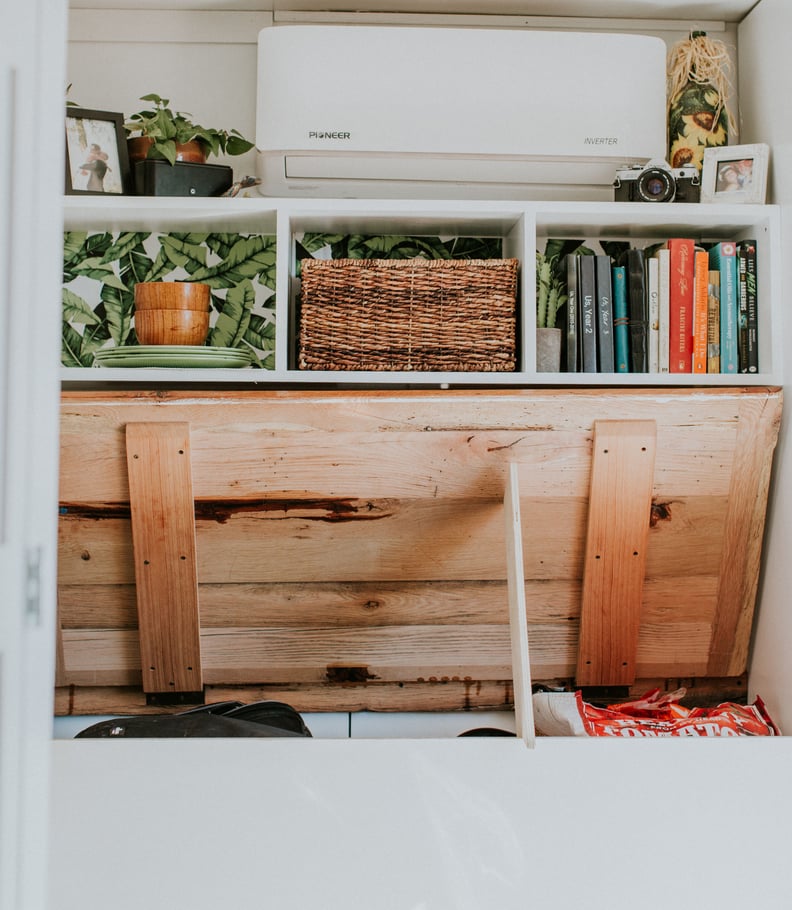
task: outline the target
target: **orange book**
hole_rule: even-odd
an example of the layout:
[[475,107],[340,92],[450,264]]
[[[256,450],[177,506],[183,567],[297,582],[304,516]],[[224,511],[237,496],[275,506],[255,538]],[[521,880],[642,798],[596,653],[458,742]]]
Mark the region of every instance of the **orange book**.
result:
[[707,366],[708,291],[709,279],[709,257],[706,251],[697,249],[694,258],[693,331],[692,373],[707,373]]
[[669,373],[690,373],[692,369],[693,337],[693,297],[695,240],[687,238],[671,238],[665,245],[670,251],[669,301]]

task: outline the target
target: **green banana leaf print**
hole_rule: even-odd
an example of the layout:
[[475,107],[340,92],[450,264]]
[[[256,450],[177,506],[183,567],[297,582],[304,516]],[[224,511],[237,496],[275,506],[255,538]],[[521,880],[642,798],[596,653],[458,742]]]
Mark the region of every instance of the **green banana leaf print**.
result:
[[211,287],[212,310],[208,346],[243,348],[251,354],[254,367],[274,369],[276,244],[274,236],[225,233],[72,232],[64,234],[62,313],[62,366],[93,367],[95,352],[104,348],[138,344],[134,329],[134,287],[137,282],[165,280],[201,281]]
[[350,259],[404,259],[415,258],[438,259],[479,259],[502,258],[502,238],[434,237],[391,235],[347,235],[307,232],[296,236],[296,257],[299,263],[303,258]]

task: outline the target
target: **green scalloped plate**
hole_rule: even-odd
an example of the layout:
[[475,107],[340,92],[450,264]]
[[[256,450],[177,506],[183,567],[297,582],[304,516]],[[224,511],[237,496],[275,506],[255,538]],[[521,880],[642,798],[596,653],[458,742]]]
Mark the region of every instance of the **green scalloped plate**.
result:
[[202,346],[169,346],[149,345],[147,346],[124,346],[97,351],[94,358],[96,366],[121,368],[136,367],[217,368],[237,368],[249,366],[252,361],[250,353],[242,349]]

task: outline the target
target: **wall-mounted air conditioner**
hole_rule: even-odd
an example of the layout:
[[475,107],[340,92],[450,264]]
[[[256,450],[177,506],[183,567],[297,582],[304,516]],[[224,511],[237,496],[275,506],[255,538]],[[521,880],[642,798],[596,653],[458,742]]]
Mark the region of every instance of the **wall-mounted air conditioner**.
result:
[[296,25],[265,28],[259,36],[257,127],[258,169],[264,195],[382,196],[558,198],[608,198],[617,167],[665,157],[666,49],[662,39],[639,35],[505,29]]

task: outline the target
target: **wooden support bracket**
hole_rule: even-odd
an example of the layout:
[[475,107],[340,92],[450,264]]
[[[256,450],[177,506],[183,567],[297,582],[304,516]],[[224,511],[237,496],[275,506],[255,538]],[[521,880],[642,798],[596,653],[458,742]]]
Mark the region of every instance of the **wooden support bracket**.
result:
[[200,648],[195,526],[189,443],[189,424],[185,422],[141,423],[126,424],[126,443],[143,685],[144,692],[162,694],[164,700],[198,701],[203,688]]
[[607,420],[595,422],[587,534],[584,569],[576,682],[578,686],[630,685],[634,681],[653,487],[656,444],[656,423],[650,420]]

